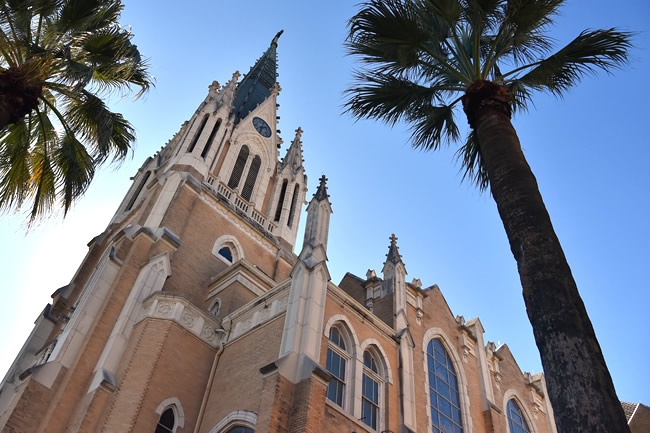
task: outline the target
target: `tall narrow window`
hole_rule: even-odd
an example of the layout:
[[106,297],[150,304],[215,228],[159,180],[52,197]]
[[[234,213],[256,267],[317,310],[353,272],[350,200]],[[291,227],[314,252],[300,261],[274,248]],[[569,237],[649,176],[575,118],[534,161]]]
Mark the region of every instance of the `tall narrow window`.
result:
[[530,430],[526,421],[523,416],[522,412],[517,404],[514,399],[508,400],[507,409],[507,413],[509,428],[510,433],[530,433]]
[[346,372],[347,354],[345,344],[338,329],[332,326],[329,333],[329,342],[326,361],[326,368],[333,376],[332,380],[328,383],[327,398],[343,408],[344,404]]
[[242,196],[245,200],[250,201],[256,180],[261,164],[261,159],[257,154],[253,159],[250,166],[244,185],[242,192]]
[[295,216],[297,201],[299,190],[299,186],[297,183],[294,188],[291,204],[287,223],[288,227],[291,228],[293,223],[294,216]]
[[433,431],[435,433],[462,433],[463,430],[462,425],[456,373],[451,360],[446,350],[439,339],[434,339],[429,342],[427,350],[430,407]]
[[189,153],[193,152],[193,151],[198,140],[202,133],[208,119],[209,115],[205,114],[197,131],[197,132],[193,138],[191,143],[187,151]]
[[284,179],[281,189],[279,198],[277,206],[274,220],[275,222],[279,222],[281,216],[283,203],[284,203],[285,196],[288,183],[287,179]]
[[201,157],[205,159],[209,151],[222,122],[222,120],[218,119],[214,126],[206,144],[201,154]]
[[363,357],[363,362],[362,401],[362,422],[377,430],[379,413],[379,388],[381,380],[379,376],[376,360],[369,351],[365,351]]
[[249,150],[247,146],[243,145],[236,160],[231,176],[228,182],[228,188],[235,188],[239,185],[246,163],[249,154]]
[[169,433],[174,431],[175,423],[175,415],[173,409],[169,406],[162,414],[156,427],[155,433]]
[[127,205],[126,210],[131,210],[135,203],[137,199],[149,178],[151,173],[151,171],[147,171],[136,189],[133,194]]

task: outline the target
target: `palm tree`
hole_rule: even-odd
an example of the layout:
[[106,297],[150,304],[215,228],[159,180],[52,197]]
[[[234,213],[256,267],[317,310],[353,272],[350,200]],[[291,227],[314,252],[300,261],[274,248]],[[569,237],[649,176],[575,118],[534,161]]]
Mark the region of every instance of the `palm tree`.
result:
[[356,82],[347,92],[346,108],[357,118],[375,118],[392,125],[399,121],[408,123],[412,129],[411,141],[414,147],[432,151],[461,138],[455,117],[457,108],[462,106],[472,131],[457,150],[465,175],[482,189],[490,188],[508,237],[511,249],[517,264],[528,314],[540,352],[558,430],[566,433],[629,432],[624,414],[617,397],[598,342],[539,191],[536,180],[522,152],[519,140],[510,120],[512,112],[525,109],[535,90],[560,95],[583,77],[600,69],[607,71],[626,63],[631,34],[613,30],[585,30],[567,45],[551,55],[551,39],[544,33],[563,0],[371,0],[362,4],[359,12],[349,21],[349,33],[346,43],[349,53],[359,57],[363,65],[356,73]]
[[93,177],[96,167],[110,159],[115,163],[124,160],[135,138],[133,127],[122,115],[111,111],[101,97],[114,92],[125,94],[133,85],[139,89],[136,98],[148,90],[152,83],[147,64],[131,41],[132,33],[120,27],[118,20],[123,7],[120,0],[0,0],[0,211],[20,210],[24,204],[30,204],[29,222],[48,214],[58,201],[66,214],[74,201],[84,193]]

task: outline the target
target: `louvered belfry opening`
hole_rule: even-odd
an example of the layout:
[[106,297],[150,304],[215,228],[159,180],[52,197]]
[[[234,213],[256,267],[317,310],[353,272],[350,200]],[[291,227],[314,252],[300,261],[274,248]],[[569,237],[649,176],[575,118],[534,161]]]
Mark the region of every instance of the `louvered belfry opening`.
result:
[[261,164],[261,159],[257,154],[253,159],[244,184],[243,190],[241,195],[246,201],[250,201],[256,180]]
[[232,189],[236,188],[239,184],[249,154],[249,150],[247,146],[243,145],[236,160],[231,176],[228,182],[228,187]]
[[284,179],[281,189],[279,199],[277,204],[276,211],[274,219],[275,222],[278,222],[280,220],[282,209],[282,207],[286,193],[286,191],[288,183],[287,179]]
[[194,149],[198,140],[202,133],[207,121],[210,115],[206,114],[205,114],[197,131],[197,132],[193,138],[191,143],[187,151],[189,153],[193,152]]
[[291,203],[290,212],[288,218],[287,225],[290,229],[291,228],[293,223],[294,217],[296,210],[297,200],[299,192],[299,186],[300,185],[296,184],[294,189]]
[[214,126],[206,144],[201,154],[201,157],[205,159],[211,147],[215,137],[219,129],[222,122],[222,120],[218,119]]

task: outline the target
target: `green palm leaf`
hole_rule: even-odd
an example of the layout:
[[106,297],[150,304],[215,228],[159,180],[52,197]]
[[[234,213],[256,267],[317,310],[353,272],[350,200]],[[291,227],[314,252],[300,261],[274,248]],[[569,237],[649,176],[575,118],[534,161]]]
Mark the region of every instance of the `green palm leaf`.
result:
[[[101,98],[115,91],[122,95],[135,89],[136,99],[151,87],[152,79],[148,72],[149,65],[132,42],[133,34],[120,27],[118,20],[123,7],[120,0],[1,0],[0,5],[0,157],[0,183],[0,211],[16,210],[26,202],[31,203],[30,222],[49,213],[57,202],[67,211],[74,200],[84,193],[97,167],[108,160],[119,163],[126,157],[135,139],[134,129],[121,114],[112,112]],[[62,133],[54,134],[54,126],[64,129]]]

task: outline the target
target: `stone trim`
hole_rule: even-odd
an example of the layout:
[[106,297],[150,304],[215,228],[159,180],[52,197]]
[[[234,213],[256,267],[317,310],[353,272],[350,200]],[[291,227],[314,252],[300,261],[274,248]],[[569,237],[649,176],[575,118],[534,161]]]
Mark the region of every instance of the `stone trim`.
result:
[[[224,262],[229,265],[233,264],[239,260],[244,258],[244,254],[243,249],[241,245],[235,236],[229,235],[222,235],[216,240],[212,249],[212,254],[216,257]],[[232,250],[232,262],[228,262],[224,257],[219,254],[219,250],[224,247],[228,247]]]
[[254,412],[242,410],[237,410],[232,412],[225,417],[210,430],[210,433],[220,433],[225,432],[228,428],[233,427],[239,425],[254,428],[256,424],[257,420],[257,416]]
[[287,281],[260,298],[255,299],[229,315],[222,319],[222,324],[230,323],[230,331],[228,339],[229,343],[235,340],[261,325],[270,321],[283,314],[287,311],[289,281]]
[[369,346],[373,346],[379,352],[378,354],[381,359],[384,376],[383,380],[388,383],[393,384],[393,377],[392,370],[389,363],[387,354],[381,345],[376,339],[372,338],[368,338],[361,343],[359,349],[359,354],[357,358],[363,365],[363,354]]
[[172,407],[175,415],[175,421],[173,433],[179,428],[184,428],[184,410],[180,401],[177,397],[171,397],[162,401],[158,406],[155,411],[158,415],[162,415],[162,414],[167,408]]
[[207,312],[193,304],[185,298],[159,291],[150,296],[145,302],[143,306],[143,315],[139,318],[138,323],[147,318],[153,318],[173,321],[189,332],[193,334],[205,343],[216,349],[219,344],[220,338],[217,332],[218,324],[217,320]]
[[509,388],[504,394],[502,406],[503,415],[505,420],[506,428],[506,433],[511,433],[508,418],[507,403],[511,400],[515,400],[522,413],[529,428],[531,433],[538,433],[539,431],[529,410],[527,406],[523,403],[524,401],[515,389]]
[[394,339],[396,335],[396,331],[372,313],[366,307],[333,283],[330,282],[328,286],[328,294],[332,294],[334,298],[341,303],[344,308],[347,306],[350,307],[347,311],[356,315],[360,320],[364,322],[366,326],[371,326],[377,331],[384,334],[391,339]]

